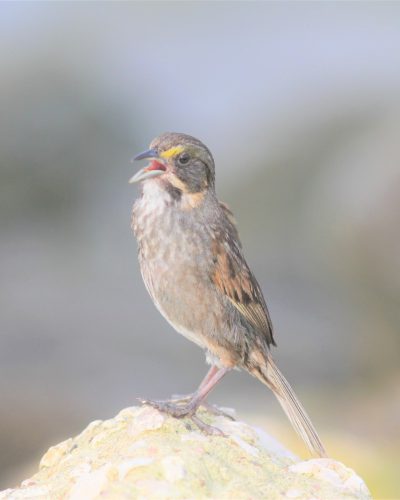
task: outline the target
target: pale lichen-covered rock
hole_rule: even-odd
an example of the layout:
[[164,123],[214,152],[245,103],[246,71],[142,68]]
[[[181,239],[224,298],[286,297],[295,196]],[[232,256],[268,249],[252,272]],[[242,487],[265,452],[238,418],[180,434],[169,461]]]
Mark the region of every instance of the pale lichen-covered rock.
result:
[[369,499],[370,495],[363,481],[350,469],[331,459],[317,459],[301,461],[264,433],[244,423],[201,411],[202,418],[223,431],[228,437],[204,435],[186,419],[180,420],[170,418],[149,407],[134,407],[123,410],[114,419],[93,422],[79,435],[50,448],[41,460],[39,472],[23,482],[19,488],[6,490],[0,493],[0,500],[23,499],[111,500],[124,499],[214,499],[222,500],[295,498],[312,500],[349,499]]

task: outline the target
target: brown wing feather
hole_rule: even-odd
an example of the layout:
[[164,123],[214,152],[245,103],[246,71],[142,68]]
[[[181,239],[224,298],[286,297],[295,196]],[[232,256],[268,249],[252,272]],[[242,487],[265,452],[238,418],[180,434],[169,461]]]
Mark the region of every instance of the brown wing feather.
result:
[[230,223],[235,237],[238,244],[241,249],[242,247],[241,241],[240,239],[238,230],[236,225],[236,221],[234,216],[232,212],[227,204],[221,201],[219,201],[220,206],[222,209],[226,217]]
[[212,249],[214,261],[214,266],[211,279],[219,291],[223,293],[250,324],[266,336],[268,344],[274,344],[272,325],[266,304],[261,290],[256,280],[252,274],[242,254],[236,227],[232,224],[231,217],[233,217],[230,211],[228,216],[226,204],[221,206],[228,220],[225,219],[225,224],[221,224],[216,232],[213,242]]

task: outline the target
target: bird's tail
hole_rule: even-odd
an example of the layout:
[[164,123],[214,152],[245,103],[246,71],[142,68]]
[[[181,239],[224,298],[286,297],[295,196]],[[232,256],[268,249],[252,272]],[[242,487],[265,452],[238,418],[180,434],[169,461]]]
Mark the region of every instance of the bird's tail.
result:
[[269,354],[265,365],[252,370],[253,375],[255,376],[272,390],[296,431],[303,440],[312,454],[321,457],[326,457],[327,455],[323,445],[311,421],[302,405],[298,399],[290,385],[278,368]]

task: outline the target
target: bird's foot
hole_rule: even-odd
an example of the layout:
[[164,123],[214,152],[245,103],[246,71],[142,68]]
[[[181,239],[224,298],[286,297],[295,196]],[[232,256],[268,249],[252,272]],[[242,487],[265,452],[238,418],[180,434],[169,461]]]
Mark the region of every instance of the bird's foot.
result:
[[149,400],[141,399],[140,401],[142,404],[151,406],[156,409],[173,417],[177,418],[181,418],[193,415],[197,409],[197,405],[192,403],[191,403],[190,399],[187,404],[177,404],[177,401],[183,401],[181,400]]
[[[203,422],[196,414],[199,405],[195,401],[191,401],[189,398],[185,399],[159,400],[150,400],[140,399],[141,404],[150,406],[175,418],[180,418],[189,417],[196,426],[203,432],[209,435],[214,435],[225,436],[225,434],[219,429]],[[221,415],[224,412],[212,406],[212,413]],[[188,404],[183,404],[179,405],[174,402],[178,401],[186,401],[189,400]]]
[[163,400],[149,400],[149,402],[146,400],[138,397],[138,401],[142,403],[142,404],[150,404],[153,403],[159,405],[165,405],[163,404],[172,405],[185,405],[183,404],[188,403],[194,398],[195,394],[196,393],[192,393],[183,395],[179,394],[173,394],[170,398]]
[[[148,400],[138,399],[143,404],[147,404],[178,418],[181,416],[185,416],[189,414],[190,410],[186,413],[185,411],[185,407],[189,406],[190,401],[193,399],[194,393],[185,395],[180,395],[174,394],[170,399],[164,400]],[[227,412],[221,409],[217,406],[209,403],[204,400],[200,405],[210,413],[216,416],[223,416],[235,422],[234,416]],[[173,413],[175,411],[181,415],[176,415]],[[172,408],[172,413],[168,412],[170,408]]]
[[205,423],[195,414],[191,416],[191,419],[196,426],[203,432],[208,435],[227,437],[227,436],[223,431],[218,428]]
[[200,405],[205,408],[207,411],[216,416],[222,416],[234,421],[236,420],[234,416],[227,412],[226,412],[217,406],[206,402],[204,402]]
[[[216,416],[223,416],[233,421],[236,420],[233,415],[221,409],[217,406],[209,403],[207,401],[203,401],[200,406],[207,410],[210,413]],[[165,401],[165,402],[177,404],[182,404],[187,403],[192,400],[196,393],[192,393],[184,395],[174,394],[172,395],[171,399]]]
[[169,400],[165,400],[168,402],[176,404],[182,404],[187,403],[193,399],[195,395],[195,393],[190,393],[188,394],[173,394]]

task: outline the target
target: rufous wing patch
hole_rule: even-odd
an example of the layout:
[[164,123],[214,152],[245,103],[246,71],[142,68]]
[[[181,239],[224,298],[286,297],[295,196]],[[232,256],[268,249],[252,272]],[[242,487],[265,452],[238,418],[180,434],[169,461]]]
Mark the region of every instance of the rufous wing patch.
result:
[[235,239],[229,236],[229,232],[221,237],[217,237],[213,240],[212,251],[214,262],[213,272],[211,276],[211,280],[219,291],[224,294],[245,319],[259,331],[266,336],[268,344],[274,343],[272,331],[272,325],[266,305],[260,288],[247,265],[241,253],[239,246],[235,243]]

